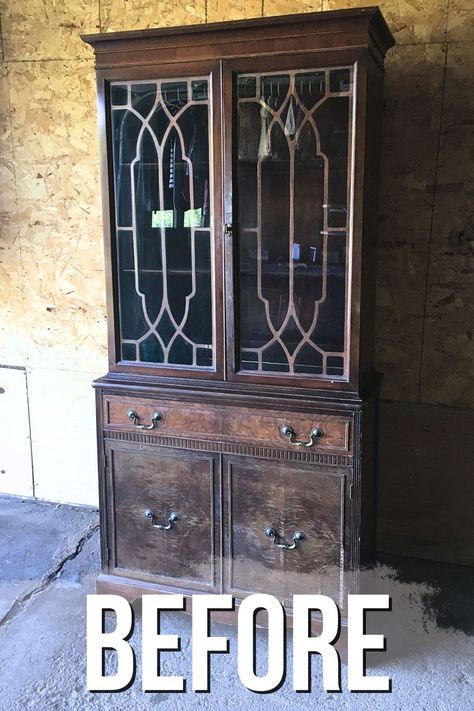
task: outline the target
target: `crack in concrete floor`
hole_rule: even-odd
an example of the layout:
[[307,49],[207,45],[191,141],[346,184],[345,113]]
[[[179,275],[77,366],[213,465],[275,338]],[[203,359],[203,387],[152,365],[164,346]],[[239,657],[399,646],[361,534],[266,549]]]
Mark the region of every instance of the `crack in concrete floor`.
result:
[[13,619],[33,597],[43,592],[61,573],[65,565],[70,561],[74,560],[81,552],[85,544],[95,533],[99,531],[100,525],[98,524],[91,524],[84,534],[82,534],[70,553],[64,553],[60,560],[54,563],[50,570],[46,571],[39,584],[28,590],[16,598],[9,610],[3,616],[0,620],[0,627],[12,621]]

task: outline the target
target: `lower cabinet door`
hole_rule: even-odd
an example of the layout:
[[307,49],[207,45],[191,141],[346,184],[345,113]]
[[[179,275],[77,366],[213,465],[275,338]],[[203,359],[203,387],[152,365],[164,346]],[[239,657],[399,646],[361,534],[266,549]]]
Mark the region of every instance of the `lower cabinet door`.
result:
[[264,592],[274,595],[291,607],[293,594],[326,594],[344,608],[345,508],[346,480],[351,474],[351,469],[277,462],[230,456],[224,458],[224,588],[238,598],[253,592]]
[[163,448],[158,446],[112,442],[108,442],[106,448],[107,464],[106,475],[107,544],[110,550],[109,572],[154,582],[167,587],[202,590],[212,592],[220,590],[219,572],[220,568],[219,476],[218,463],[212,454]]

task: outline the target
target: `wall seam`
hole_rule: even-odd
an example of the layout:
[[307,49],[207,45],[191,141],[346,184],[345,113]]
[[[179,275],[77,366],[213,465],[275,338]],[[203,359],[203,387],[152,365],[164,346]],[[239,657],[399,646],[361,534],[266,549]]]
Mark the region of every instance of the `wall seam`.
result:
[[26,400],[27,408],[28,424],[30,447],[31,474],[32,480],[31,479],[32,486],[32,497],[36,499],[36,489],[34,469],[33,446],[33,440],[31,422],[30,404],[29,397],[29,390],[28,371],[25,367]]
[[98,14],[99,28],[99,32],[102,33],[103,32],[102,19],[102,15],[101,0],[98,0]]
[[418,393],[417,402],[422,403],[423,379],[423,369],[424,353],[426,330],[427,308],[429,289],[429,282],[431,267],[433,233],[435,220],[437,188],[439,168],[439,161],[444,113],[447,69],[448,53],[448,39],[447,35],[448,29],[449,5],[449,0],[446,0],[445,34],[444,47],[445,56],[444,59],[439,122],[438,137],[435,156],[435,169],[433,183],[433,192],[429,234],[428,239],[428,247],[425,277],[425,281],[420,352],[420,359],[418,379]]

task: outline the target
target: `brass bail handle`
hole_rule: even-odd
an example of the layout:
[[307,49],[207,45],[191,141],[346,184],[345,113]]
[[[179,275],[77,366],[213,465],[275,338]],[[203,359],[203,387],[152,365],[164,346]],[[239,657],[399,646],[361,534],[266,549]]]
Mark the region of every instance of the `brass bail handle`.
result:
[[131,408],[127,413],[128,418],[131,419],[134,425],[137,429],[146,430],[150,430],[154,429],[156,423],[163,420],[163,415],[157,411],[152,414],[151,419],[151,424],[148,425],[140,424],[139,423],[140,418],[136,411]]
[[278,548],[286,550],[293,550],[297,547],[298,543],[301,543],[306,540],[306,534],[301,531],[295,531],[293,535],[293,543],[291,544],[281,541],[281,539],[274,528],[270,527],[265,529],[265,535],[273,540],[273,542]]
[[174,524],[180,521],[180,515],[176,512],[171,512],[167,520],[166,524],[157,523],[157,518],[154,511],[151,509],[147,509],[143,512],[145,517],[150,520],[152,527],[161,530],[170,530]]
[[320,439],[324,436],[324,432],[320,427],[315,427],[311,430],[310,435],[310,439],[306,442],[295,440],[295,432],[292,427],[288,425],[284,425],[281,429],[281,434],[289,438],[289,443],[294,446],[302,446],[307,448],[312,447],[315,442],[315,440]]

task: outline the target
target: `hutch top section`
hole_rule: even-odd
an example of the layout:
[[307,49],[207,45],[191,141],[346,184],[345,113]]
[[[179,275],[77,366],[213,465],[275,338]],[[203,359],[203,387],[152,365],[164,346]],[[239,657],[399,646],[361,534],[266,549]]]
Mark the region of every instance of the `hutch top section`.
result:
[[373,356],[376,205],[383,57],[394,41],[377,7],[205,25],[86,36],[96,53],[104,224],[107,266],[110,370],[116,376],[151,376],[165,382],[199,378],[232,385],[284,386],[360,393],[362,379],[374,379]]
[[154,64],[163,64],[193,60],[226,59],[242,56],[312,51],[326,49],[331,50],[353,48],[369,49],[378,63],[382,66],[385,53],[395,42],[378,7],[372,7],[316,13],[310,13],[176,27],[84,35],[83,40],[92,45],[96,52],[96,69]]

